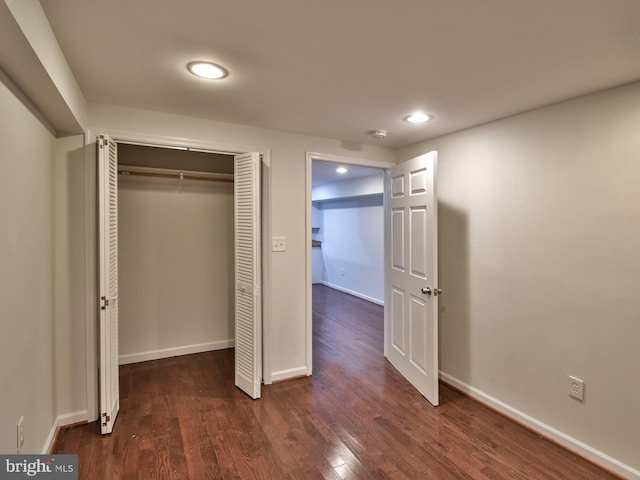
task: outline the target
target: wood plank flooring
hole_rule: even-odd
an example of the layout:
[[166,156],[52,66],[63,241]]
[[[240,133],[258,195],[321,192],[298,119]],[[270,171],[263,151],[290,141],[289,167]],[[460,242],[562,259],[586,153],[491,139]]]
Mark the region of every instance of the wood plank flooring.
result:
[[96,423],[61,431],[54,453],[79,453],[79,479],[275,479],[493,479],[609,479],[614,477],[443,385],[441,389],[441,406],[432,408],[383,357],[383,330],[382,307],[322,286],[313,286],[314,376],[263,387],[263,398],[255,402],[233,386],[233,349],[121,366],[121,410],[113,434],[101,437]]

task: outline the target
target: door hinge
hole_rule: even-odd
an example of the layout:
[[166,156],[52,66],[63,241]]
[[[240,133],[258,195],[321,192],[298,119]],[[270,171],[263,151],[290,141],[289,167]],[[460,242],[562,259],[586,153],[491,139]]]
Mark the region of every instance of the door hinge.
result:
[[108,413],[103,413],[102,415],[103,419],[104,417],[103,426],[106,426],[110,421],[110,416],[106,414]]
[[109,306],[109,298],[108,300],[105,296],[101,296],[100,300],[103,302],[100,308],[102,309],[100,310],[106,310],[106,307]]
[[100,135],[98,138],[98,142],[99,148],[103,148],[108,145],[108,140],[104,135]]

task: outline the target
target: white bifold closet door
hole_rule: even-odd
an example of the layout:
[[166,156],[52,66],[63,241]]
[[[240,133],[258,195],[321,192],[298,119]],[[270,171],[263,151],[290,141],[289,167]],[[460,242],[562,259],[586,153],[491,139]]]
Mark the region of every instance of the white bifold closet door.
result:
[[261,180],[260,169],[261,161],[259,153],[253,152],[235,156],[234,191],[235,223],[235,385],[254,399],[259,398],[261,393],[262,371],[262,346],[261,243],[260,186]]
[[118,211],[118,192],[117,185],[118,179],[117,144],[106,135],[100,135],[97,140],[98,178],[99,234],[99,288],[100,302],[99,377],[100,399],[100,422],[102,434],[111,434],[119,409],[118,322]]
[[[260,398],[262,377],[262,317],[261,276],[260,155],[255,152],[235,156],[234,202],[235,217],[235,384],[254,399]],[[99,276],[100,316],[99,361],[100,414],[101,434],[111,433],[119,410],[118,298],[118,174],[117,143],[106,135],[100,135],[97,140],[99,233]]]

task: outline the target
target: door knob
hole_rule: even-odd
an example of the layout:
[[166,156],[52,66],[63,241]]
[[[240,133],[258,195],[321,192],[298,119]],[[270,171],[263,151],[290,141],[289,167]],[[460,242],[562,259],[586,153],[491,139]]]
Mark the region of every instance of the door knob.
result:
[[428,295],[438,296],[438,295],[442,294],[442,289],[438,288],[436,288],[432,290],[431,287],[423,287],[421,290],[422,293]]

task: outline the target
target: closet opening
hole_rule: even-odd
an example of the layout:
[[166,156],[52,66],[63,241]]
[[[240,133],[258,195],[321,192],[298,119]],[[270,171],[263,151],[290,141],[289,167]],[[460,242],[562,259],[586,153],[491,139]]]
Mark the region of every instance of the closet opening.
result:
[[[233,347],[235,359],[235,385],[252,398],[259,398],[261,383],[271,383],[269,343],[271,302],[270,273],[271,252],[266,241],[270,236],[270,151],[245,145],[222,144],[181,138],[114,130],[90,129],[86,137],[88,167],[85,177],[88,206],[86,210],[86,333],[87,418],[101,418],[101,433],[111,433],[119,408],[118,365],[172,356]],[[119,217],[127,214],[127,201],[118,209],[118,197],[133,196],[133,206],[128,221],[134,229],[131,253],[118,261],[118,245],[128,231],[118,232]],[[213,190],[220,203],[231,207],[215,210],[201,223],[194,221],[200,208],[175,209],[202,198]],[[195,263],[189,255],[197,243],[208,243],[197,256],[199,264],[207,265],[205,260],[217,255],[218,264],[208,264],[207,272],[190,275],[185,265]],[[128,281],[118,290],[118,265],[126,276],[134,264],[146,276]],[[134,307],[123,306],[123,322],[133,316],[133,332],[119,332],[119,306],[130,301]],[[203,290],[218,301],[213,310],[200,302]],[[194,338],[193,332],[203,332],[201,313],[214,320],[202,336]],[[234,239],[230,250],[215,238]],[[157,208],[134,217],[135,208]],[[233,217],[233,228],[226,230],[223,223]],[[140,302],[144,296],[157,300],[155,308],[152,302]],[[202,233],[208,231],[210,241],[202,242]],[[169,276],[153,275],[161,267]],[[173,329],[174,336],[168,341],[167,329]],[[173,236],[184,243],[176,245]],[[147,263],[135,264],[141,257]],[[220,282],[204,288],[211,281]]]
[[131,144],[118,142],[118,189],[119,365],[234,347],[234,157],[230,154]]

